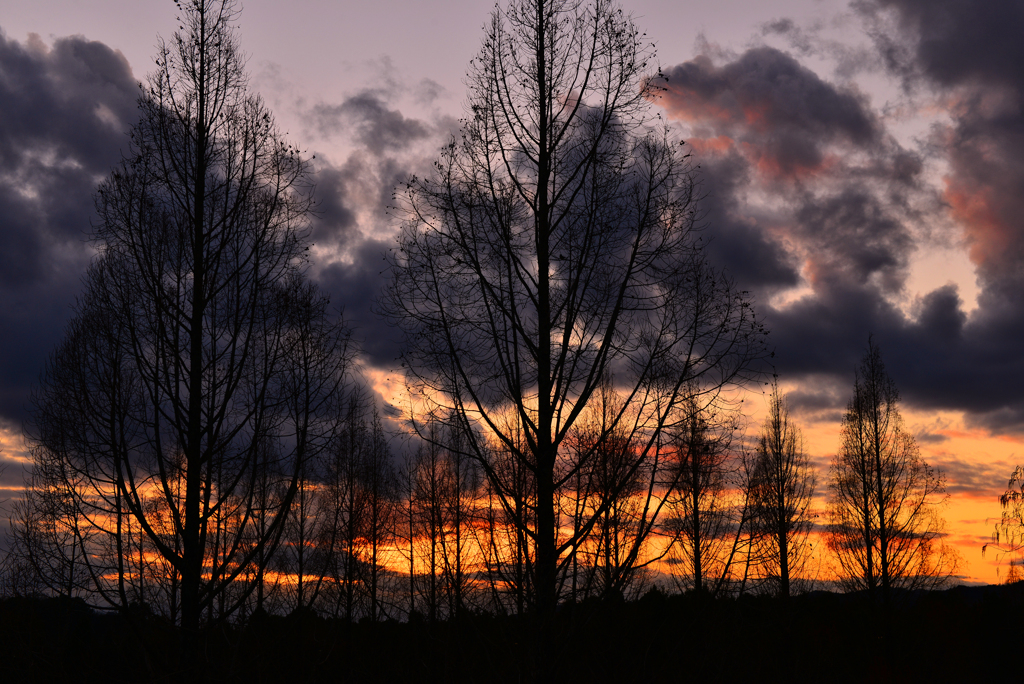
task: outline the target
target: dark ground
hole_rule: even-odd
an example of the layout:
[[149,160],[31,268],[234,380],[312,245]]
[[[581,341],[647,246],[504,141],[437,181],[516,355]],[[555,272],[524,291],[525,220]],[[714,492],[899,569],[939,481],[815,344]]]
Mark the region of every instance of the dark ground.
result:
[[[563,608],[553,629],[559,647],[549,681],[569,682],[909,682],[1024,681],[1021,647],[1024,583],[1009,586],[967,587],[900,597],[886,632],[884,614],[863,596],[816,593],[794,598],[788,605],[768,597],[715,600],[689,595],[668,597],[654,591],[637,602],[593,602]],[[177,666],[178,633],[164,621],[139,611],[132,615],[100,614],[76,600],[15,598],[0,601],[0,682],[151,682],[155,681],[266,682],[531,682],[535,625],[531,619],[471,615],[461,620],[431,625],[422,621],[350,624],[304,615],[258,617],[245,625],[209,629],[204,635],[202,675],[183,677]]]

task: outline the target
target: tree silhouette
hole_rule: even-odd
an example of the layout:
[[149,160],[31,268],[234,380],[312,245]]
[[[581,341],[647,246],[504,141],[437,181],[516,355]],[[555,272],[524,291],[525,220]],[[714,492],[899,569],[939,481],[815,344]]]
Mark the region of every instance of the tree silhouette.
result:
[[461,430],[442,417],[429,417],[426,429],[429,439],[423,442],[412,457],[409,469],[407,513],[409,517],[408,552],[412,577],[410,611],[415,606],[417,594],[421,596],[421,611],[432,623],[444,617],[454,618],[463,613],[474,586],[472,569],[479,561],[479,546],[482,538],[475,531],[480,494],[480,477],[478,467],[462,447]]
[[335,398],[341,394],[350,355],[345,329],[331,317],[326,298],[302,280],[307,220],[313,202],[306,161],[277,134],[271,114],[258,97],[247,92],[244,65],[233,27],[238,11],[233,0],[194,0],[180,4],[182,29],[160,46],[153,75],[140,100],[141,120],[132,128],[129,155],[98,190],[95,238],[100,257],[86,275],[86,286],[65,341],[49,363],[36,398],[33,431],[39,453],[58,460],[86,490],[75,501],[108,536],[128,515],[145,534],[147,549],[173,568],[178,619],[185,632],[185,663],[194,667],[202,612],[219,619],[234,613],[259,583],[237,584],[243,577],[258,578],[251,564],[266,561],[280,539],[305,463],[328,448],[338,431]]
[[[535,606],[534,575],[534,554],[527,532],[534,523],[533,518],[536,507],[535,487],[528,466],[516,458],[513,451],[494,439],[489,460],[492,469],[496,471],[504,489],[500,495],[489,476],[485,486],[486,503],[484,507],[485,525],[483,547],[483,562],[490,589],[492,609],[502,615],[510,611],[520,615]],[[517,442],[520,451],[526,450],[525,439],[513,424],[505,427]]]
[[391,453],[379,414],[374,407],[361,462],[360,482],[365,502],[364,525],[360,533],[363,561],[359,566],[363,572],[362,581],[368,597],[368,616],[374,623],[387,615],[384,605],[385,583],[388,576],[387,563],[390,559],[394,539],[398,504],[398,477],[392,462]]
[[828,543],[836,558],[838,578],[850,589],[864,589],[886,606],[891,606],[893,588],[933,588],[942,585],[956,572],[958,558],[942,541],[942,521],[936,510],[945,493],[944,479],[923,461],[913,436],[905,432],[899,407],[900,395],[895,383],[886,371],[878,346],[869,338],[868,348],[855,376],[854,393],[843,419],[840,451],[834,458],[829,478]]
[[1009,557],[1009,568],[1005,581],[1007,583],[1020,582],[1020,573],[1018,567],[1021,563],[1021,555],[1024,550],[1024,468],[1017,466],[1011,474],[1004,492],[999,499],[1002,512],[1001,518],[995,526],[995,532],[993,542],[982,547],[983,555],[992,546],[1000,557]]
[[[693,387],[707,395],[747,380],[763,347],[763,332],[745,295],[707,264],[698,224],[695,183],[681,146],[658,124],[650,102],[659,95],[652,51],[629,18],[608,1],[518,0],[493,14],[479,55],[470,65],[469,119],[442,153],[431,176],[413,180],[397,199],[404,224],[390,263],[392,279],[381,307],[406,333],[405,367],[414,395],[443,412],[455,412],[464,426],[466,447],[482,467],[501,510],[532,549],[532,584],[538,613],[552,617],[559,598],[559,578],[614,497],[567,533],[557,526],[558,491],[604,449],[605,442],[616,432],[635,444],[638,456],[610,487],[626,489]],[[565,439],[612,370],[624,401],[603,435],[568,466]],[[524,474],[529,486],[509,479]]]
[[[664,557],[668,549],[656,550],[650,542],[658,528],[659,516],[666,504],[663,488],[668,453],[656,446],[647,457],[638,447],[636,437],[630,438],[622,420],[616,428],[610,427],[622,413],[622,401],[615,391],[612,379],[608,377],[566,438],[567,463],[571,468],[580,457],[587,459],[584,467],[574,469],[576,474],[566,481],[559,498],[563,510],[562,518],[571,521],[574,530],[582,529],[597,511],[597,521],[573,555],[568,579],[562,580],[570,585],[569,596],[574,602],[591,596],[637,598],[648,586],[649,568]],[[592,451],[595,441],[601,445]]]
[[[681,421],[672,431],[672,442],[676,457],[666,491],[670,514],[667,524],[673,535],[674,580],[681,589],[718,594],[727,579],[744,521],[734,522],[733,503],[729,495],[733,417],[718,411],[713,407],[702,407],[694,395],[686,401]],[[730,536],[734,531],[735,539],[730,549]],[[741,515],[745,514],[746,507],[742,506]]]
[[762,573],[777,595],[788,597],[794,580],[805,566],[810,550],[807,539],[811,527],[810,506],[815,480],[811,465],[804,451],[799,428],[791,421],[786,401],[779,393],[777,382],[773,382],[769,403],[769,413],[763,424],[750,481],[752,518],[757,548],[754,552]]

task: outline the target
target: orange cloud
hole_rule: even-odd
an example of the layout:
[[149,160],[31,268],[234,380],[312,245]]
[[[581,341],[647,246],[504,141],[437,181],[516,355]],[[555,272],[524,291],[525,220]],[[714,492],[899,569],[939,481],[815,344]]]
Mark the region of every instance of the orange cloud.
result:
[[687,142],[698,155],[703,156],[724,155],[734,148],[734,140],[730,137],[723,134],[713,138],[691,138]]
[[972,262],[979,265],[1002,261],[1012,244],[1012,229],[1004,223],[995,207],[997,199],[992,188],[981,187],[947,176],[944,181],[946,187],[943,196],[951,208],[951,215],[963,226],[968,239],[969,253]]

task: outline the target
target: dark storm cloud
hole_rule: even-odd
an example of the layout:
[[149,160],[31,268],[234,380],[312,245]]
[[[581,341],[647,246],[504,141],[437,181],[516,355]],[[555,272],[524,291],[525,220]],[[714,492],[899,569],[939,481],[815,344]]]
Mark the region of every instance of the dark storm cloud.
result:
[[364,350],[363,363],[379,369],[394,368],[399,354],[400,334],[375,313],[374,305],[386,280],[384,254],[392,245],[397,223],[389,208],[395,204],[394,193],[414,175],[428,175],[434,158],[458,123],[450,117],[436,112],[422,119],[406,116],[398,103],[410,100],[419,106],[429,105],[441,95],[443,88],[428,79],[408,87],[385,59],[381,80],[386,87],[364,90],[335,104],[319,103],[305,113],[312,132],[348,147],[348,155],[338,162],[318,154],[317,195],[321,204],[319,214],[312,227],[312,238],[317,248],[311,275],[330,295],[332,303],[344,308],[346,321],[354,328],[355,336]]
[[977,2],[973,0],[858,0],[853,6],[872,18],[877,18],[880,10],[895,10],[897,33],[891,29],[886,35],[875,37],[888,39],[881,44],[898,43],[905,47],[897,52],[902,59],[892,64],[905,72],[914,71],[921,72],[943,85],[957,85],[969,81],[1006,84],[1018,89],[1024,80],[1024,42],[1021,37],[1024,26],[1024,6],[1016,0],[1001,0],[994,2]]
[[311,120],[320,134],[326,136],[342,132],[353,136],[355,140],[377,155],[390,151],[401,150],[432,135],[431,127],[422,121],[405,117],[400,111],[390,108],[382,94],[374,91],[364,91],[346,99],[339,105],[319,104],[314,106],[310,112]]
[[0,418],[18,426],[25,415],[29,387],[37,377],[47,353],[56,345],[92,250],[86,240],[96,184],[116,165],[127,142],[125,131],[135,118],[138,85],[124,56],[105,45],[79,37],[61,38],[48,48],[36,36],[23,44],[0,35],[0,266],[0,363]]
[[[913,190],[921,165],[914,155],[894,143],[862,95],[827,82],[786,54],[771,47],[758,47],[721,66],[703,56],[668,70],[667,90],[663,102],[670,115],[687,123],[693,134],[690,141],[701,164],[707,195],[713,260],[733,274],[741,286],[753,290],[771,331],[780,373],[847,373],[856,363],[869,331],[882,319],[891,324],[902,318],[885,300],[885,293],[898,291],[904,282],[913,242],[904,218],[905,194]],[[801,272],[814,293],[776,311],[766,301],[775,293],[800,284]],[[837,400],[832,410],[846,402]]]
[[1024,232],[1021,221],[1024,211],[1024,94],[1024,4],[1018,0],[976,4],[967,0],[879,0],[857,4],[861,11],[872,18],[887,17],[902,33],[897,36],[878,34],[878,41],[908,39],[907,58],[913,61],[902,69],[915,75],[919,89],[928,87],[948,104],[953,123],[934,134],[934,146],[949,159],[951,172],[946,180],[945,198],[955,219],[963,226],[971,255],[985,284],[986,305],[999,306],[998,299],[1015,296],[1024,281]]
[[337,262],[321,268],[317,274],[317,282],[331,297],[331,301],[343,307],[346,322],[352,326],[355,336],[363,349],[364,359],[369,365],[386,369],[395,367],[400,351],[399,334],[384,322],[376,312],[375,305],[387,280],[385,271],[388,266],[384,256],[393,244],[390,240],[366,239],[352,253],[352,262]]
[[732,277],[737,278],[743,288],[755,288],[764,293],[778,288],[795,286],[799,281],[799,269],[795,259],[780,242],[765,232],[754,218],[735,211],[735,197],[749,181],[748,163],[741,155],[735,153],[714,157],[708,157],[702,160],[701,186],[704,223],[711,228],[706,233],[708,253],[714,261],[724,267]]
[[6,229],[0,233],[0,285],[18,287],[52,275],[52,249],[58,244],[80,240],[92,203],[91,195],[98,177],[105,175],[118,160],[126,129],[134,117],[138,87],[123,56],[104,45],[77,37],[57,40],[51,50],[34,37],[27,46],[0,36],[0,201]]
[[322,162],[317,165],[315,176],[317,204],[317,215],[313,223],[311,237],[315,245],[328,246],[335,250],[342,251],[348,248],[352,242],[359,239],[357,216],[349,202],[351,174],[348,169],[340,168]]
[[393,368],[399,353],[400,333],[376,313],[374,306],[387,279],[385,254],[394,244],[392,237],[397,225],[388,213],[395,189],[417,172],[422,173],[429,160],[413,156],[397,159],[389,155],[379,156],[363,148],[355,151],[341,164],[335,167],[323,161],[318,170],[317,194],[321,202],[321,215],[312,223],[312,239],[317,247],[317,260],[312,264],[311,276],[329,294],[334,305],[344,309],[346,322],[353,327],[356,339],[363,350],[363,361],[370,366],[385,369]]
[[[711,256],[746,286],[766,298],[776,290],[798,285],[801,266],[828,279],[837,264],[843,264],[851,280],[863,282],[879,271],[891,290],[901,285],[911,244],[905,226],[892,213],[891,201],[879,202],[865,185],[876,179],[913,178],[913,157],[893,144],[861,94],[827,83],[789,55],[770,47],[758,47],[721,66],[702,56],[667,70],[667,88],[662,103],[673,117],[686,121],[694,134],[690,141],[701,163],[707,196],[708,218],[714,233]],[[759,208],[748,196],[757,190],[784,201],[785,207]]]
[[797,389],[786,394],[786,400],[791,411],[802,419],[811,422],[822,422],[837,423],[842,420],[842,412],[836,409],[844,406],[848,402],[847,387],[841,386],[830,376],[819,376],[806,381]]
[[717,67],[706,57],[700,57],[664,71],[668,79],[665,107],[674,113],[690,113],[688,118],[714,125],[720,134],[746,136],[751,132],[775,147],[773,151],[781,163],[795,166],[811,166],[821,162],[821,142],[842,138],[861,145],[870,144],[878,138],[878,125],[862,98],[854,92],[841,90],[824,81],[789,55],[770,47],[758,47],[749,50],[731,63]]
[[[1017,389],[1024,384],[1024,305],[1019,294],[1024,288],[1024,134],[1024,3],[921,2],[913,0],[883,0],[858,4],[887,66],[913,90],[948,104],[953,123],[936,127],[921,152],[902,148],[885,129],[884,120],[859,93],[823,80],[788,55],[771,47],[757,47],[722,65],[704,56],[665,71],[669,77],[664,104],[670,115],[686,123],[709,191],[709,232],[715,236],[713,258],[754,290],[776,346],[777,368],[786,380],[832,377],[852,388],[853,371],[872,332],[906,400],[917,407],[965,410],[969,423],[1000,432],[1024,432],[1024,399]],[[952,222],[959,226],[979,275],[979,308],[968,317],[956,287],[949,284],[921,297],[910,316],[894,305],[904,292],[911,257],[921,236]],[[762,27],[765,34],[788,35],[800,53],[822,52],[814,37],[784,18]],[[847,398],[844,391],[804,398],[814,415],[841,410]],[[797,299],[774,308],[765,301],[778,287],[787,287],[798,270],[806,287]],[[950,171],[939,188],[923,177],[925,155],[948,162]]]
[[[5,332],[0,338],[0,423],[18,429],[26,415],[31,387],[40,374],[47,354],[59,341],[93,251],[87,237],[94,212],[93,195],[97,184],[118,164],[129,140],[125,134],[137,116],[138,85],[122,55],[102,44],[75,37],[56,40],[50,49],[34,38],[26,46],[0,36],[0,328]],[[322,157],[316,160],[317,212],[310,225],[311,238],[322,254],[335,255],[336,261],[313,262],[310,274],[324,286],[366,346],[368,363],[390,366],[397,355],[394,333],[371,309],[381,285],[382,256],[387,244],[375,237],[394,230],[385,212],[394,188],[428,163],[406,148],[411,141],[438,141],[451,122],[439,119],[429,123],[406,117],[369,93],[345,101],[334,113],[357,147],[339,166]],[[330,123],[331,111],[323,110],[325,127]]]
[[909,391],[921,402],[967,408],[973,423],[998,432],[1024,432],[1024,396],[1018,391],[1024,381],[1024,360],[1021,353],[1024,331],[1024,225],[1024,75],[1024,3],[1019,0],[985,3],[966,0],[876,0],[857,3],[858,9],[873,22],[877,44],[892,55],[887,65],[904,80],[909,89],[946,103],[952,122],[937,128],[932,140],[932,147],[949,165],[942,194],[950,215],[960,227],[982,287],[977,310],[967,319],[954,305],[955,292],[943,291],[924,303],[918,327],[910,330],[910,341],[919,347],[913,356],[919,370]]
[[878,276],[885,290],[898,291],[902,285],[913,243],[909,230],[878,197],[866,189],[852,182],[835,194],[821,198],[810,196],[802,198],[793,216],[795,222],[794,231],[813,252],[810,277],[815,281],[840,281],[865,285],[872,276]]

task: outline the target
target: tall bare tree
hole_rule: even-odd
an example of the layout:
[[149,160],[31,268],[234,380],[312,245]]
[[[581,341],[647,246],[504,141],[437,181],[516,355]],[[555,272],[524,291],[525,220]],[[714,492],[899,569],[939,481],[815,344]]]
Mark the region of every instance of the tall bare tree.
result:
[[[391,261],[392,280],[381,307],[407,333],[405,360],[410,385],[435,409],[459,414],[468,449],[482,466],[500,506],[532,548],[536,609],[543,617],[553,616],[559,597],[559,577],[607,509],[599,507],[569,533],[557,527],[558,490],[600,453],[613,430],[635,442],[638,456],[611,487],[624,489],[643,465],[692,386],[707,394],[747,380],[763,347],[763,333],[746,296],[707,263],[700,233],[696,186],[683,148],[658,123],[651,106],[659,91],[653,52],[629,17],[609,1],[515,0],[492,15],[480,53],[469,69],[469,117],[427,178],[413,180],[397,199],[406,219]],[[567,435],[612,370],[626,407],[609,421],[608,432],[565,468]],[[506,476],[522,473],[530,480],[525,490]],[[505,453],[515,466],[498,465],[493,455]]]
[[[736,508],[728,493],[733,468],[731,448],[735,417],[700,404],[695,394],[686,400],[682,419],[672,432],[672,442],[676,457],[665,488],[670,514],[666,523],[673,535],[674,580],[683,589],[716,594],[722,589],[730,571],[734,554],[745,520],[734,521]],[[740,506],[740,516],[745,515],[746,506]]]
[[944,479],[923,460],[914,438],[905,431],[899,407],[900,395],[895,383],[885,369],[878,346],[869,338],[868,348],[855,375],[854,393],[843,419],[840,450],[833,460],[829,482],[828,544],[836,560],[838,577],[853,589],[864,589],[887,606],[891,605],[893,590],[897,588],[933,588],[946,582],[956,571],[958,558],[942,541],[943,523],[936,510],[945,497]]
[[790,419],[788,406],[784,397],[780,396],[777,382],[773,382],[769,403],[769,412],[764,421],[749,482],[752,520],[757,547],[758,568],[777,596],[789,597],[794,578],[803,570],[810,555],[807,539],[811,527],[810,506],[815,480],[813,470],[805,453],[799,428]]
[[[307,162],[278,135],[271,115],[260,98],[248,92],[244,63],[233,26],[239,10],[234,0],[191,0],[179,4],[181,30],[159,48],[155,69],[140,99],[141,119],[132,129],[130,150],[122,165],[98,188],[95,239],[100,258],[90,271],[68,338],[47,369],[37,396],[33,433],[39,449],[59,459],[91,490],[77,499],[80,507],[103,507],[93,518],[108,529],[126,514],[145,532],[147,548],[174,569],[178,618],[186,634],[185,660],[193,659],[202,614],[218,600],[217,616],[229,615],[255,587],[236,585],[278,542],[306,460],[323,449],[335,431],[331,397],[343,384],[347,360],[344,329],[333,320],[324,298],[302,281],[307,219],[313,202]],[[273,467],[265,468],[267,439],[277,442]],[[253,505],[259,488],[281,495]],[[77,335],[74,326],[88,323],[95,334]],[[75,396],[77,413],[66,410],[67,395]],[[277,480],[265,489],[267,475]]]

